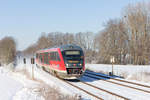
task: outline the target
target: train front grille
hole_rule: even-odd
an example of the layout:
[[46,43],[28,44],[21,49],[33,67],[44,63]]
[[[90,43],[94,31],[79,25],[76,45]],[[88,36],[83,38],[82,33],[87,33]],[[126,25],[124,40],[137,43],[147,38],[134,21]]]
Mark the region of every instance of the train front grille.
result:
[[82,74],[82,72],[81,68],[67,68],[67,74]]

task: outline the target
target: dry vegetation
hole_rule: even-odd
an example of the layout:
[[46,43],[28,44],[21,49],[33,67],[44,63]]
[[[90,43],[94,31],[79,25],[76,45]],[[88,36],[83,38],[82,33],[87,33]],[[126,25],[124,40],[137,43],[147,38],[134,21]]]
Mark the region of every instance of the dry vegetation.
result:
[[16,52],[16,45],[15,40],[11,37],[6,37],[1,40],[0,41],[0,64],[8,64],[14,61],[15,60]]
[[105,28],[97,38],[100,40],[99,43],[99,49],[100,51],[99,56],[100,58],[99,62],[103,63],[107,63],[111,62],[109,61],[111,56],[114,56],[117,64],[149,64],[150,56],[150,52],[149,54],[150,48],[150,43],[149,45],[150,39],[150,15],[149,17],[150,11],[149,4],[145,3],[139,3],[135,4],[131,4],[127,6],[123,12],[123,17],[119,19],[112,19],[107,22],[105,26]]
[[150,72],[142,72],[134,74],[127,78],[130,80],[135,80],[145,82],[150,82],[150,78],[149,75],[150,77]]
[[[77,95],[74,95],[70,96],[72,95],[63,94],[58,87],[53,86],[52,88],[50,85],[49,85],[45,83],[41,80],[34,79],[33,81],[37,82],[39,84],[35,84],[37,85],[32,87],[31,86],[27,87],[30,93],[31,91],[31,93],[34,92],[34,93],[39,95],[36,95],[45,99],[43,100],[81,100],[81,97]],[[21,69],[19,70],[15,70],[15,73],[17,73],[25,75],[26,78],[32,80],[30,73],[25,69]]]
[[18,70],[16,69],[12,72],[19,73],[20,73],[26,76],[26,78],[31,79],[32,79],[30,73],[25,69],[20,69]]
[[45,84],[41,84],[39,88],[40,88],[41,95],[43,96],[45,100],[82,100],[80,99],[79,99],[77,95],[75,96],[65,95],[60,92],[59,88],[57,88],[53,87],[53,88]]

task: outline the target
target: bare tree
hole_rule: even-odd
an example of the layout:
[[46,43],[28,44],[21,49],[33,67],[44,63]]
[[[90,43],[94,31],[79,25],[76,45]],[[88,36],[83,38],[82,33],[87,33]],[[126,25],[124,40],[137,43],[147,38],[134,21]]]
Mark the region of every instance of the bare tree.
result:
[[95,55],[94,57],[95,53],[94,41],[95,43],[94,38],[95,35],[91,32],[80,32],[76,34],[75,34],[74,38],[75,40],[75,44],[76,44],[82,47],[85,53],[86,61],[86,62],[90,63],[95,60],[96,60],[96,59]]
[[128,46],[127,48],[128,42],[128,38],[127,34],[123,21],[121,20],[115,19],[117,20],[109,20],[107,24],[105,25],[105,29],[99,33],[100,35],[96,37],[96,39],[99,44],[99,62],[108,63],[110,62],[110,57],[113,56],[116,58],[116,63],[125,63],[124,60],[125,62],[125,57],[128,51]]
[[11,37],[7,37],[3,38],[0,42],[0,57],[1,63],[3,63],[7,64],[14,61],[15,60],[16,52],[16,44],[15,40]]
[[149,44],[150,32],[148,29],[150,28],[150,19],[149,21],[150,17],[149,15],[150,13],[147,3],[145,3],[141,2],[143,3],[138,3],[134,5],[132,4],[131,6],[131,4],[127,6],[124,14],[125,18],[124,17],[127,26],[128,28],[128,34],[130,38],[130,52],[131,60],[133,64],[148,64],[150,59],[149,56],[150,56],[149,53],[149,46],[150,48]]

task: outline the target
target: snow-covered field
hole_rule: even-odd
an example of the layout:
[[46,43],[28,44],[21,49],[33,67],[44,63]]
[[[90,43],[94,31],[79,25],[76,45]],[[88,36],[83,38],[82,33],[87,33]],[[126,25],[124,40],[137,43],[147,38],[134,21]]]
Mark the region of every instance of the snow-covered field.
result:
[[[126,79],[132,80],[136,80],[144,82],[148,83],[146,82],[150,83],[150,76],[149,78],[150,74],[150,65],[113,65],[113,71],[114,75],[121,76],[125,78]],[[104,64],[86,64],[86,68],[95,72],[99,72],[107,74],[109,74],[109,72],[112,72],[112,65]]]

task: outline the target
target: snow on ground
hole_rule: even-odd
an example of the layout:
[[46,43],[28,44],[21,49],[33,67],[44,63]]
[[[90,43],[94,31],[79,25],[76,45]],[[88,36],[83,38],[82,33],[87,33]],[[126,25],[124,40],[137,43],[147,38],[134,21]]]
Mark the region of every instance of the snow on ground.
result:
[[18,91],[14,97],[13,96],[13,100],[45,100],[41,94],[40,95],[41,91],[40,93],[41,90],[40,89],[41,83],[33,80],[30,80],[32,79],[26,76],[28,75],[22,75],[22,73],[15,73],[11,74],[14,75],[12,77],[16,80],[22,83],[24,87],[19,91]]
[[[126,72],[131,74],[135,73],[144,72],[150,72],[150,65],[113,65],[114,71],[115,74],[119,74],[123,72]],[[86,68],[90,69],[97,72],[101,71],[106,72],[111,72],[112,70],[112,65],[110,64],[86,64]]]
[[[28,77],[29,78],[31,78],[32,74],[32,67],[35,67],[33,68],[34,72],[34,79],[40,81],[41,81],[50,86],[51,87],[58,89],[61,94],[63,94],[60,96],[71,96],[75,97],[73,96],[78,96],[79,91],[77,92],[78,91],[74,91],[74,88],[70,88],[70,86],[62,81],[61,81],[55,77],[44,71],[43,71],[35,66],[35,63],[34,65],[30,64],[30,59],[26,59],[27,63],[25,64],[23,64],[23,58],[19,60],[18,59],[18,64],[16,68],[16,70],[27,70],[29,74]],[[21,83],[25,83],[24,80],[22,80],[23,82]],[[33,99],[33,100],[37,100],[37,99]],[[41,99],[39,99],[39,100],[43,100]],[[24,100],[26,100],[25,98]],[[25,85],[26,87],[26,84]]]
[[[86,94],[86,93],[75,88],[62,81],[61,81],[57,78],[53,76],[46,72],[45,72],[38,68],[34,67],[34,78],[38,80],[41,80],[52,87],[58,88],[60,93],[65,94],[63,95],[78,96],[82,95],[82,98],[85,100],[95,100],[91,98],[94,98],[90,96]],[[25,66],[30,66],[25,68],[31,73],[32,72],[32,68],[30,67],[33,65],[28,64]]]
[[[27,59],[27,64],[19,63],[19,64],[17,69],[26,69],[29,73],[31,78],[32,74],[32,67],[34,67],[34,77],[35,79],[44,81],[45,83],[51,85],[49,86],[55,87],[60,86],[56,84],[62,84],[58,82],[59,80],[53,76],[45,72],[38,68],[34,65],[30,64],[30,59]],[[63,93],[67,94],[71,94],[69,93],[71,92],[65,89],[67,87],[60,87],[61,90],[63,90]]]
[[[122,76],[127,79],[134,80],[142,81],[148,83],[146,82],[150,83],[150,76],[149,78],[150,72],[150,65],[113,65],[113,69],[114,69],[113,71],[114,75],[121,76]],[[110,64],[111,65],[107,64],[86,64],[86,68],[91,70],[95,72],[101,72],[107,74],[110,72],[112,72],[112,65]]]
[[13,72],[12,69],[12,65],[11,67],[9,66],[4,66],[0,67],[0,100],[44,100],[43,97],[38,94],[39,93],[34,91],[37,91],[33,89],[37,89],[39,87],[39,83],[35,81],[29,80],[26,76],[22,74],[17,72]]
[[[86,83],[93,84],[95,86],[99,87],[103,89],[107,90],[120,95],[130,99],[133,100],[149,100],[150,96],[149,94],[133,89],[122,86],[117,85],[115,84],[109,83],[105,81],[101,80],[96,80],[92,78],[86,77],[85,78],[85,75],[83,79],[80,79],[84,81],[84,80],[88,82]],[[114,99],[114,96],[110,96],[110,94],[105,93],[101,91],[101,92],[99,90],[99,94],[100,92],[103,98],[105,98],[105,100],[118,100],[118,98],[116,98]],[[88,80],[90,81],[87,81]]]
[[4,68],[0,68],[0,100],[11,100],[16,93],[16,92],[21,90],[22,87],[23,89],[23,85],[19,82],[11,78],[7,73],[8,72],[2,69]]

